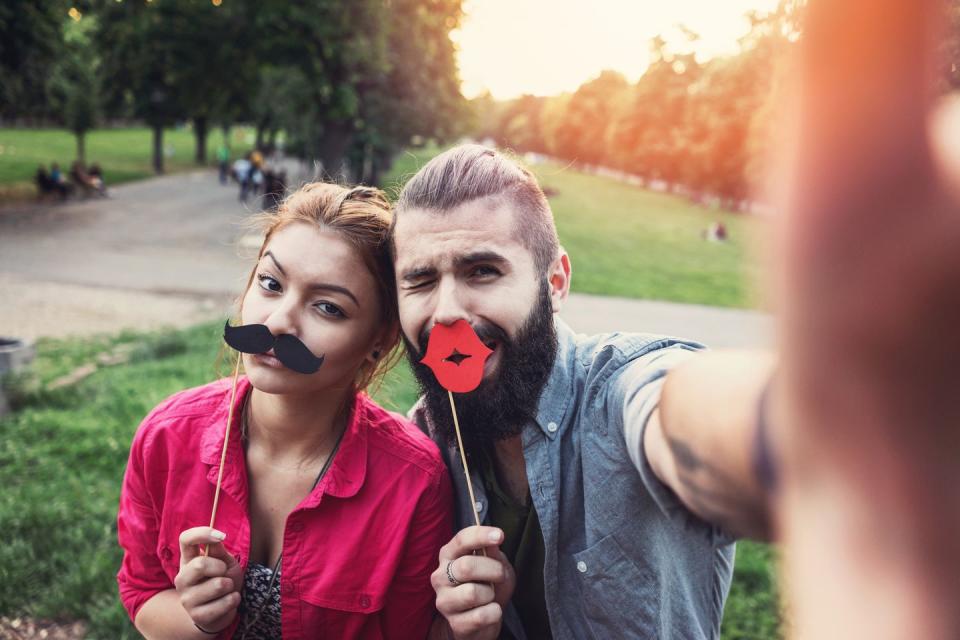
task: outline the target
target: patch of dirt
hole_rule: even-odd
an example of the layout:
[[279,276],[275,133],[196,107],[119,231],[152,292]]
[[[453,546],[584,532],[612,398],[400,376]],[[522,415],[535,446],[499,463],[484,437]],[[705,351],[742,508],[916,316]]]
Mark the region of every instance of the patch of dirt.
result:
[[0,617],[0,640],[72,640],[81,639],[86,636],[86,625],[79,621],[70,623],[58,622],[21,617],[14,618]]
[[183,327],[229,314],[229,300],[160,294],[30,280],[12,273],[0,273],[0,300],[4,301],[0,308],[0,327],[4,335],[30,340],[42,337],[65,337],[118,332],[123,329],[146,331],[167,327]]

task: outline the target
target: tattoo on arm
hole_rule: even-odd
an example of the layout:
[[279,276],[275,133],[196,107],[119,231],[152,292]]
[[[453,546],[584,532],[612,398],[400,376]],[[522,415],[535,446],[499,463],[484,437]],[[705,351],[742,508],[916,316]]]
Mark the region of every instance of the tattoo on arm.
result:
[[767,538],[767,523],[745,505],[744,492],[731,477],[715,465],[706,460],[689,444],[677,438],[667,437],[667,442],[676,464],[676,476],[679,486],[675,488],[682,502],[701,519],[718,526],[731,533],[739,535],[748,533],[753,537]]

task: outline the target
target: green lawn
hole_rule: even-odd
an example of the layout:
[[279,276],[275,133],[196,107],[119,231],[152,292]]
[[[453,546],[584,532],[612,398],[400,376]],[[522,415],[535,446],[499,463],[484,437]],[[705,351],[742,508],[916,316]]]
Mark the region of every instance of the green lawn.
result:
[[[561,242],[570,255],[573,268],[572,289],[578,292],[733,307],[753,307],[752,285],[758,281],[759,265],[751,249],[760,224],[755,218],[723,211],[705,209],[677,196],[656,193],[610,179],[586,174],[569,167],[546,164],[532,167],[549,195]],[[412,174],[439,151],[435,147],[401,155],[385,182],[389,192],[395,193]],[[721,221],[728,229],[730,241],[723,243],[705,242],[700,235],[714,221]]]
[[[229,363],[222,362],[219,351],[221,325],[211,323],[180,331],[66,340],[40,340],[32,378],[14,381],[10,394],[18,410],[0,422],[0,526],[4,542],[0,547],[0,614],[89,620],[91,638],[137,638],[119,603],[114,578],[121,557],[116,542],[115,516],[120,484],[132,435],[143,416],[164,397],[184,388],[203,383],[229,371]],[[725,640],[778,638],[778,613],[770,549],[762,545],[743,544],[738,551],[736,574],[724,624]],[[130,363],[103,368],[77,384],[54,391],[43,390],[45,384],[119,346],[131,349]],[[415,398],[415,388],[407,367],[395,368],[377,394],[378,400],[390,408],[406,410]]]
[[[65,173],[77,155],[75,137],[68,131],[57,129],[24,129],[0,128],[0,203],[3,199],[31,197],[37,193],[33,181],[38,165],[42,164],[49,169],[50,163],[57,162]],[[86,140],[86,152],[87,164],[99,163],[104,172],[104,178],[108,186],[152,176],[152,138],[149,128],[134,128],[97,130],[89,133]],[[172,156],[168,154],[165,160],[165,169],[169,172],[180,171],[194,167],[195,142],[192,131],[185,128],[167,129],[164,134],[164,146],[173,149]],[[216,147],[223,139],[218,129],[208,136],[208,161],[213,160]],[[245,142],[246,130],[238,129],[231,132],[235,152],[250,145]]]

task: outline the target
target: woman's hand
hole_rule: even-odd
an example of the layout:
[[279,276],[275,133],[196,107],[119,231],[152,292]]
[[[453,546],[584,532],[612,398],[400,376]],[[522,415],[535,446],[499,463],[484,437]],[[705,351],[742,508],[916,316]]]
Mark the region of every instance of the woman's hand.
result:
[[[242,570],[238,562],[222,545],[225,534],[209,527],[195,527],[182,532],[180,536],[180,570],[174,581],[182,606],[196,625],[209,632],[219,632],[227,628],[235,618],[241,598],[240,593],[243,582]],[[200,545],[207,545],[208,555],[202,556]]]

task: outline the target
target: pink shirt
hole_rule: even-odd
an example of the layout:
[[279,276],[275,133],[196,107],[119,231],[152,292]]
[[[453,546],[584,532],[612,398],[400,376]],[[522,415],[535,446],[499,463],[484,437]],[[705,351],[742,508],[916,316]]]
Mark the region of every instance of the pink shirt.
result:
[[[452,497],[449,477],[435,445],[410,422],[377,406],[365,395],[359,394],[338,452],[323,480],[288,516],[283,537],[281,587],[282,632],[285,639],[314,638],[425,638],[434,613],[434,593],[429,580],[440,549],[452,536]],[[179,534],[188,527],[208,526],[228,410],[231,380],[223,380],[179,393],[160,404],[144,420],[134,438],[120,498],[118,536],[125,555],[118,576],[121,599],[131,618],[155,593],[172,588],[179,566]],[[239,428],[240,405],[251,387],[245,377],[240,380],[215,527],[227,533],[225,546],[246,569],[250,544],[247,475]],[[231,626],[220,637],[233,635]]]

